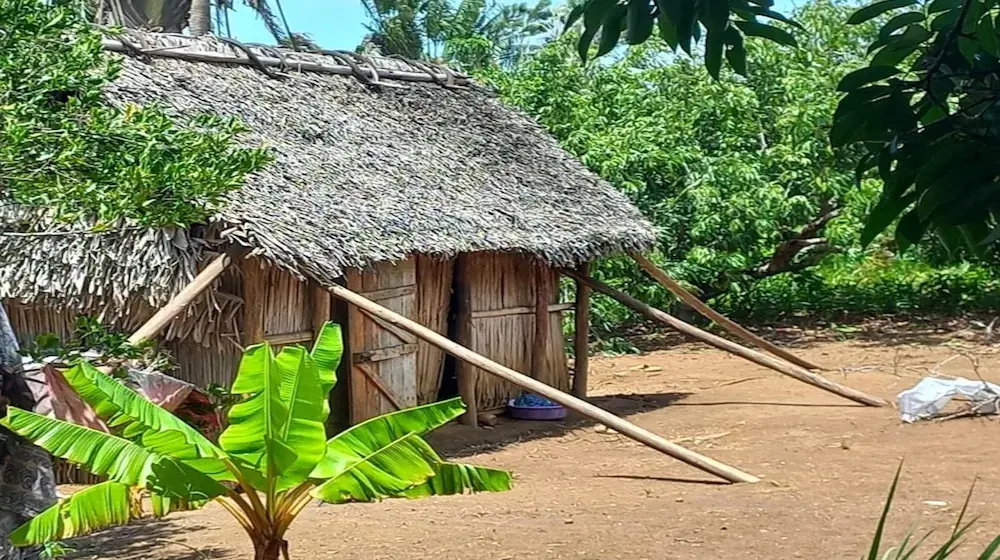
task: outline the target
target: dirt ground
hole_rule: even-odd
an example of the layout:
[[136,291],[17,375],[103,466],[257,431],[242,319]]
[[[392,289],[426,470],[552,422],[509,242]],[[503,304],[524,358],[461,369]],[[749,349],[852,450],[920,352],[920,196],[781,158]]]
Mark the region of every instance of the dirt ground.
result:
[[[760,484],[732,486],[585,421],[573,419],[558,424],[505,421],[492,430],[448,426],[432,437],[434,445],[453,458],[514,471],[517,485],[510,493],[344,506],[309,506],[289,535],[292,558],[485,560],[570,559],[860,558],[866,550],[897,464],[905,457],[904,473],[888,529],[889,542],[897,542],[911,526],[922,532],[933,528],[939,543],[955,519],[972,481],[979,477],[969,509],[982,518],[969,535],[970,544],[983,545],[1000,532],[1000,471],[997,420],[967,418],[902,426],[894,409],[864,408],[804,384],[717,351],[683,343],[642,355],[593,359],[591,389],[595,402],[679,443],[763,478]],[[855,332],[786,330],[768,332],[802,355],[833,368],[832,378],[890,399],[933,370],[946,375],[975,376],[966,354],[978,360],[982,377],[1000,382],[1000,348],[983,343],[981,331],[886,321]],[[74,558],[164,559],[249,558],[251,553],[238,526],[214,505],[202,511],[107,532],[77,543]],[[976,558],[975,545],[955,558]]]

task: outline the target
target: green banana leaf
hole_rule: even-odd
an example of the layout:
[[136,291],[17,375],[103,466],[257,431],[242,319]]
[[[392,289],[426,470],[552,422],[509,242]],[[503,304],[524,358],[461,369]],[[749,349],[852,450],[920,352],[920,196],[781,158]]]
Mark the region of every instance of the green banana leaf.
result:
[[[328,395],[337,382],[336,371],[343,356],[343,345],[341,327],[328,321],[323,327],[314,344],[311,355],[318,369],[323,395]],[[326,413],[329,414],[329,400],[324,400]]]
[[229,425],[220,437],[219,442],[223,450],[251,465],[266,478],[277,476],[296,461],[298,455],[279,438],[289,413],[281,398],[279,372],[269,345],[265,343],[245,349],[231,392],[235,394],[250,395],[246,399],[234,405],[228,413]]
[[83,466],[89,471],[97,475],[105,475],[113,481],[132,486],[141,486],[160,494],[191,500],[206,499],[226,493],[225,487],[209,477],[171,457],[151,451],[126,439],[12,407],[1,424],[56,456]]
[[189,511],[199,509],[209,502],[206,500],[198,500],[192,501],[151,493],[150,500],[154,517],[159,518],[164,517],[170,513],[180,511]]
[[317,365],[310,354],[300,347],[286,347],[276,356],[275,363],[280,374],[280,396],[283,407],[288,411],[275,437],[279,441],[295,451],[297,458],[282,471],[278,489],[285,489],[302,483],[325,454],[326,422],[330,408],[323,405],[328,401],[327,394],[323,392]]
[[16,529],[9,536],[10,542],[17,546],[33,546],[75,537],[113,526],[126,524],[133,519],[129,501],[129,486],[118,482],[108,481],[81,490],[70,497],[60,501]]
[[466,411],[460,398],[454,398],[445,401],[402,410],[374,418],[353,426],[327,441],[326,454],[313,471],[310,478],[325,479],[335,475],[341,461],[339,457],[345,453],[355,456],[364,456],[408,434],[423,435],[451,421]]
[[467,491],[475,492],[498,492],[510,490],[512,486],[512,478],[510,473],[505,471],[459,463],[442,462],[435,465],[435,475],[425,483],[406,490],[399,497],[416,498],[440,495],[448,495],[461,494]]
[[313,490],[311,496],[329,503],[344,503],[354,501],[368,502],[398,495],[410,488],[425,483],[435,472],[436,455],[427,443],[417,435],[408,434],[366,455],[347,453],[341,455],[336,474]]
[[235,477],[226,467],[222,459],[226,458],[226,454],[198,431],[185,422],[85,362],[80,363],[64,373],[64,377],[77,392],[109,426],[121,432],[121,436],[133,442],[140,442],[152,451],[181,460],[217,480],[234,481]]
[[225,454],[221,449],[190,425],[85,362],[82,362],[65,372],[64,376],[77,393],[112,427],[120,427],[124,438],[131,439],[137,435],[165,430],[176,431],[183,435],[185,442],[196,451],[195,456],[225,458]]

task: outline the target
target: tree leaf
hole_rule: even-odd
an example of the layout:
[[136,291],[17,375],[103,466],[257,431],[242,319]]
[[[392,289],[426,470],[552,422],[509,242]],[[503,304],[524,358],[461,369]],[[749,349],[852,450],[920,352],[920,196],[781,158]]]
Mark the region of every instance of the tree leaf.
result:
[[682,50],[690,56],[693,31],[696,25],[697,8],[696,4],[697,0],[676,0],[680,5],[679,16],[677,22],[677,30],[678,42]]
[[654,24],[654,19],[650,10],[649,0],[629,0],[627,11],[627,16],[626,39],[629,44],[636,45],[645,42],[651,35]]
[[[714,30],[719,31],[720,38],[729,20],[730,14],[730,9],[728,0],[702,0],[705,8],[705,17],[703,21],[706,28],[710,31]],[[721,58],[721,48],[720,50],[720,60]]]
[[787,46],[796,47],[798,46],[794,36],[787,32],[777,27],[754,22],[740,21],[736,21],[735,24],[746,36],[753,36],[765,38]]
[[705,56],[705,64],[709,74],[715,79],[719,79],[721,68],[724,51],[724,33],[716,29],[709,29],[707,34]]
[[916,194],[910,193],[903,196],[884,198],[872,209],[868,216],[861,235],[861,246],[866,247],[896,219],[915,199]]
[[914,211],[910,211],[903,216],[898,223],[895,232],[895,237],[900,252],[904,251],[911,246],[919,243],[926,231],[929,223],[922,221],[918,212]]
[[869,66],[851,72],[843,77],[836,87],[840,91],[849,92],[872,83],[880,81],[899,74],[900,70],[894,66]]
[[107,481],[78,490],[68,498],[63,499],[16,529],[9,536],[10,542],[17,546],[35,546],[77,537],[110,527],[127,524],[135,518],[132,514],[129,498],[130,487],[119,482]]
[[881,40],[886,40],[896,31],[914,23],[919,23],[924,21],[925,17],[922,13],[914,11],[900,14],[892,18],[881,28],[879,36]]
[[563,30],[564,35],[584,14],[587,3],[580,3],[573,7],[567,17]]
[[981,19],[978,30],[977,36],[984,50],[995,58],[1000,58],[1000,40],[998,40],[997,32],[995,28],[993,18],[988,14]]
[[660,37],[668,44],[672,50],[676,51],[679,45],[677,26],[681,15],[680,10],[681,2],[674,0],[655,0],[659,11],[657,19]]
[[934,0],[927,6],[927,14],[933,14],[955,10],[961,7],[963,3],[963,0]]
[[903,34],[892,37],[890,41],[875,54],[871,61],[871,66],[895,66],[912,54],[926,41],[935,35],[919,24],[914,24],[909,26]]
[[726,50],[726,59],[735,72],[740,75],[746,77],[747,75],[747,70],[746,51],[742,34],[733,26],[726,28],[726,41],[729,46]]
[[601,35],[597,55],[599,57],[610,52],[616,47],[619,41],[626,12],[626,7],[617,4],[605,20],[601,30]]
[[[339,325],[328,322],[322,328],[314,344],[311,355],[318,370],[322,394],[329,394],[336,384],[337,380],[337,369],[341,361],[344,349],[343,343],[342,330]],[[324,409],[328,417],[330,411],[328,399],[324,399]]]
[[584,16],[584,30],[578,42],[578,53],[582,61],[586,62],[589,54],[589,50],[594,38],[604,22],[608,13],[611,9],[615,8],[617,0],[590,0],[586,5]]
[[918,0],[883,0],[861,8],[853,13],[847,20],[847,24],[860,24],[875,18],[889,11],[914,5],[918,3]]

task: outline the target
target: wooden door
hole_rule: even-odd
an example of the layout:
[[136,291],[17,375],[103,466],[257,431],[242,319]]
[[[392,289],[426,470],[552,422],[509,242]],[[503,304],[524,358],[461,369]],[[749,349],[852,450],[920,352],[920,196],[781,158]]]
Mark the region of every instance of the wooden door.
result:
[[[350,305],[348,316],[351,357],[350,394],[351,422],[357,423],[378,415],[417,405],[417,341],[414,336],[390,325],[379,322]],[[349,271],[346,276],[348,288],[408,318],[416,319],[417,310],[416,260],[412,258],[397,264],[382,263],[364,271]]]

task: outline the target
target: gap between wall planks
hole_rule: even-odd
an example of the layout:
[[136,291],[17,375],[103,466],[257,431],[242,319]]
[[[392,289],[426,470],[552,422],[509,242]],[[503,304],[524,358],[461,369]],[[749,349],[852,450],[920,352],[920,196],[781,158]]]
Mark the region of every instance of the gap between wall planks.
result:
[[786,350],[752,333],[737,323],[717,312],[685,289],[664,271],[640,254],[632,253],[631,256],[646,272],[683,302],[737,337],[774,355],[807,369],[820,370],[825,369]]
[[604,284],[590,277],[571,270],[563,269],[562,274],[586,284],[593,289],[652,319],[665,323],[684,334],[718,348],[729,352],[755,363],[858,403],[869,406],[882,407],[888,404],[885,400],[831,381],[801,367],[780,360],[704,331]]
[[414,334],[468,364],[549,399],[613,429],[630,438],[706,472],[710,473],[730,482],[759,483],[757,477],[682,447],[585,401],[504,366],[477,353],[418,323],[388,309],[342,286],[335,285],[327,288],[333,295],[368,313],[390,324]]

